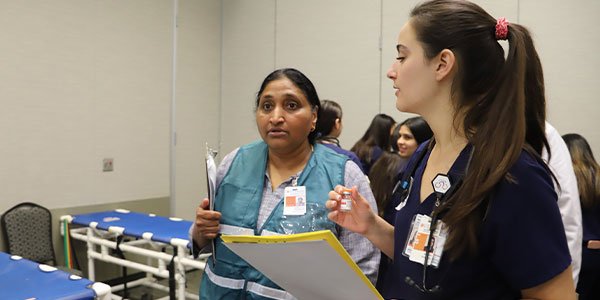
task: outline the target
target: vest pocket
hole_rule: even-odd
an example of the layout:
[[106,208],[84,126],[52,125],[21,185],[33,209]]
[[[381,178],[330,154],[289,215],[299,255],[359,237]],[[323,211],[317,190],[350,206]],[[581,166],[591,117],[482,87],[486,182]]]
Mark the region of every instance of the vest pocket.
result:
[[322,203],[307,202],[307,206],[306,215],[290,216],[283,215],[277,225],[277,231],[286,234],[302,233],[328,229],[335,233],[335,224],[327,218],[328,211]]
[[251,228],[255,226],[255,222],[259,207],[262,191],[257,188],[259,187],[250,187],[236,184],[224,179],[217,193],[215,204],[215,210],[220,211],[222,214],[221,222],[225,224],[234,224],[238,226],[247,227]]

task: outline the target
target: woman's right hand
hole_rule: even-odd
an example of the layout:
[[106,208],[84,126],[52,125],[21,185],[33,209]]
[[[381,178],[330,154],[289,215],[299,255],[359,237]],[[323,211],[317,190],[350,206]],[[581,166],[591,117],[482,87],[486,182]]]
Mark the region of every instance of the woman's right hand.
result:
[[338,184],[334,189],[335,190],[329,192],[329,199],[326,203],[326,207],[331,210],[328,215],[329,219],[341,226],[349,230],[359,234],[366,235],[370,227],[376,220],[376,216],[369,204],[360,193],[359,194],[356,187],[352,188],[351,196],[352,200],[352,209],[349,211],[341,211],[340,206],[341,194],[345,187]]
[[208,210],[209,206],[209,198],[204,198],[199,205],[196,210],[196,215],[193,230],[193,237],[197,244],[197,245],[202,246],[206,244],[210,240],[215,238],[219,232],[219,225],[221,216],[221,212]]

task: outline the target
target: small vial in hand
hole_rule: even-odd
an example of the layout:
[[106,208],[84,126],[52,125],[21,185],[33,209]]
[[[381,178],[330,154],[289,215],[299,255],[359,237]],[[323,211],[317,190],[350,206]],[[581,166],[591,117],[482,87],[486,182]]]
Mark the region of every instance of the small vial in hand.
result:
[[342,196],[340,202],[340,210],[346,212],[351,211],[352,207],[351,189],[344,189],[342,193]]

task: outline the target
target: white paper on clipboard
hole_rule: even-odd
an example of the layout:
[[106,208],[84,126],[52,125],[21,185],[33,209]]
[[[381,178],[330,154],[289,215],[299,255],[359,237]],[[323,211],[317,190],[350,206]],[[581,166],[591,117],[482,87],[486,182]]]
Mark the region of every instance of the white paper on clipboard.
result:
[[[214,159],[218,152],[210,148],[206,143],[206,156],[205,160],[206,164],[207,188],[209,203],[209,209],[214,211],[214,205],[216,190],[216,185],[217,167]],[[216,261],[214,250],[216,245],[215,246],[215,241],[213,238],[212,242],[213,256],[212,254],[214,264]]]
[[216,190],[216,179],[217,169],[216,164],[214,158],[218,153],[207,145],[206,144],[206,164],[207,186],[208,195],[210,206],[209,204],[209,209],[212,210],[214,209],[214,201]]
[[349,299],[383,299],[377,290],[347,252],[331,231],[326,230],[312,232],[277,236],[245,236],[223,235],[221,237],[227,247],[292,295],[299,300],[312,299],[326,300]]

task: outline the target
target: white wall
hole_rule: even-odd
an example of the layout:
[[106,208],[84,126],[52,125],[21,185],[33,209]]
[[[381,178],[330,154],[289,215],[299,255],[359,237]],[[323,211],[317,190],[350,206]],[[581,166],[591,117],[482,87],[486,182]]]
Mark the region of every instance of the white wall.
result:
[[[171,129],[177,132],[177,144],[173,149],[173,195],[176,200],[171,205],[171,214],[191,219],[196,205],[206,193],[204,171],[205,142],[218,147],[219,135],[221,40],[221,0],[102,1],[84,0],[78,1],[60,0],[51,2],[39,1],[5,1],[0,8],[0,29],[5,45],[0,54],[0,98],[4,107],[0,112],[0,134],[6,142],[0,149],[3,160],[0,177],[3,188],[0,192],[0,212],[22,201],[32,201],[51,208],[60,208],[124,202],[134,200],[164,198],[170,197],[170,142]],[[114,158],[114,172],[101,172],[104,157]],[[178,27],[174,29],[174,10],[178,6]],[[175,99],[173,117],[171,111],[173,94]],[[174,57],[176,65],[173,73]]]
[[177,143],[174,149],[175,162],[174,167],[174,176],[173,199],[171,213],[176,216],[188,219],[193,219],[196,206],[206,194],[206,183],[204,156],[206,142],[213,147],[218,147],[220,98],[221,24],[221,0],[179,0],[178,5],[177,48],[177,55],[175,108],[175,130],[177,134]]
[[[362,135],[362,125],[370,120],[379,110],[379,38],[378,34],[380,23],[378,17],[381,8],[378,2],[357,0],[349,1],[338,0],[334,1],[248,1],[224,1],[223,12],[222,89],[222,116],[221,149],[224,155],[240,145],[258,138],[253,111],[256,93],[264,77],[276,68],[291,67],[301,70],[313,81],[321,99],[334,99],[343,105],[345,114],[344,123],[345,129],[340,141],[348,148]],[[367,16],[356,23],[355,12],[364,12]]]
[[[222,149],[226,152],[250,140],[258,138],[250,106],[261,81],[272,69],[290,66],[299,68],[313,81],[321,98],[331,98],[340,102],[344,110],[344,131],[340,139],[343,146],[349,149],[365,131],[373,116],[380,112],[388,114],[401,121],[410,115],[397,112],[391,82],[384,76],[394,58],[397,34],[403,23],[407,21],[410,10],[418,1],[381,0],[377,1],[276,1],[226,1],[223,16],[223,48]],[[600,115],[600,104],[595,100],[600,91],[594,71],[600,67],[600,59],[592,53],[600,47],[600,35],[594,32],[595,18],[600,12],[600,2],[591,0],[557,1],[512,0],[508,1],[481,0],[475,1],[494,16],[503,17],[526,26],[532,31],[545,71],[548,101],[548,118],[561,133],[578,132],[588,138],[596,155],[600,157],[600,131],[594,117]],[[381,35],[382,49],[378,49],[378,40]],[[235,44],[244,46],[230,49]],[[243,10],[243,16],[237,16]]]
[[[0,34],[3,38],[0,54],[0,104],[0,135],[3,141],[0,151],[1,162],[0,175],[0,212],[21,201],[33,201],[51,208],[68,207],[140,199],[163,197],[169,194],[169,122],[172,34],[172,1],[117,0],[107,1],[82,0],[30,1],[3,1],[0,7]],[[114,172],[102,173],[102,160],[106,157],[114,158]]]
[[380,111],[379,83],[380,65],[379,35],[380,21],[379,17],[381,8],[379,1],[345,0],[333,0],[327,1],[312,0],[308,1],[278,1],[276,19],[276,68],[294,67],[305,73],[314,84],[321,99],[330,99],[338,101],[344,110],[343,124],[344,128],[340,140],[342,146],[349,148],[363,135],[365,127],[360,126],[370,122],[372,117]]
[[544,69],[548,107],[548,119],[557,129],[561,134],[572,133],[578,133],[584,136],[592,146],[596,160],[600,160],[600,86],[598,76],[600,68],[600,58],[597,53],[600,46],[600,32],[597,28],[597,19],[600,14],[600,1],[590,0],[563,1],[557,0],[541,1],[529,0],[520,0],[519,21],[528,27],[534,36],[536,44]]
[[223,7],[222,20],[222,46],[221,53],[222,57],[221,98],[221,130],[220,135],[221,141],[219,159],[238,146],[259,138],[256,128],[254,116],[254,106],[256,93],[263,78],[275,68],[275,0],[229,0],[222,3]]
[[[347,149],[360,137],[376,112],[388,113],[400,121],[407,116],[395,110],[393,91],[385,73],[395,56],[396,35],[416,0],[345,1],[215,0],[179,0],[179,26],[177,30],[176,85],[172,86],[173,39],[173,0],[146,1],[142,0],[53,0],[4,1],[0,7],[0,33],[4,39],[0,55],[0,134],[2,138],[0,178],[0,212],[21,201],[34,201],[52,208],[60,208],[164,197],[169,197],[171,97],[175,87],[175,128],[179,137],[174,154],[174,180],[172,214],[192,219],[193,209],[206,193],[203,162],[205,142],[220,148],[219,159],[237,146],[258,138],[253,112],[254,100],[261,81],[273,69],[287,66],[299,68],[313,80],[321,97],[337,100],[343,105],[345,129],[340,141]],[[511,0],[507,1],[478,1],[494,15],[518,21],[532,30],[545,69],[549,119],[561,133],[578,132],[587,137],[600,158],[599,104],[596,98],[600,91],[594,71],[600,68],[600,61],[593,51],[600,47],[600,36],[595,31],[595,18],[600,12],[600,2],[592,0],[562,1]],[[101,173],[101,162],[104,157],[115,158],[115,172]]]

